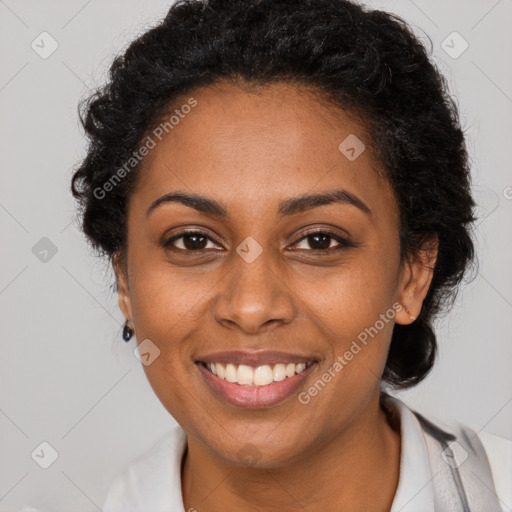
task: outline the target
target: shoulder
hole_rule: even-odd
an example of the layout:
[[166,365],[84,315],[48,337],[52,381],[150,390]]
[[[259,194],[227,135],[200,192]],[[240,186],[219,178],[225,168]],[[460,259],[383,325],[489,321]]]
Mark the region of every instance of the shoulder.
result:
[[137,512],[144,509],[156,512],[167,510],[176,503],[182,506],[181,497],[181,483],[180,479],[181,461],[186,445],[186,436],[181,427],[175,426],[163,436],[146,452],[133,459],[114,479],[108,491],[103,507],[103,512]]
[[[398,398],[386,395],[384,403],[391,407],[390,412],[399,411],[403,445],[409,453],[415,447],[415,466],[419,464],[419,458],[428,456],[432,477],[446,475],[450,478],[448,467],[457,468],[456,470],[466,483],[471,494],[482,495],[482,489],[486,488],[496,493],[490,493],[495,497],[490,501],[495,501],[497,496],[501,510],[512,511],[512,441],[467,425],[454,418],[425,416],[408,406]],[[469,463],[465,461],[470,454]]]
[[512,510],[512,440],[495,435],[485,431],[478,432],[478,436],[484,446],[488,458],[496,489],[502,505],[506,505],[505,510]]
[[[457,434],[457,442],[468,450],[462,454],[460,461],[457,461],[458,456],[456,447],[453,450],[452,455],[459,472],[466,473],[466,478],[472,493],[480,495],[484,487],[491,490],[493,483],[496,496],[503,511],[512,509],[512,440],[507,439],[473,427],[455,419],[443,419],[435,418],[434,423],[442,428],[447,428],[448,432],[453,432]],[[486,458],[493,481],[484,481],[485,472],[483,469],[486,463]],[[472,458],[469,470],[464,461],[468,456]],[[480,440],[481,447],[479,450],[474,442]],[[479,456],[482,460],[477,463]]]

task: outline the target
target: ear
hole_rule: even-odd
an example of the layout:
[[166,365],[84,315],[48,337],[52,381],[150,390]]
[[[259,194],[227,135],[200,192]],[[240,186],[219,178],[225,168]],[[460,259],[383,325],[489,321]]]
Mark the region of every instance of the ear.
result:
[[124,259],[120,255],[118,252],[112,257],[112,263],[116,277],[117,290],[118,296],[118,304],[123,314],[130,324],[133,324],[132,308],[129,284],[127,266]]
[[413,323],[420,314],[423,302],[428,292],[432,279],[438,252],[438,239],[437,234],[434,234],[426,240],[419,252],[415,255],[407,258],[401,273],[401,279],[399,291],[399,301],[402,307],[396,314],[395,319],[396,323],[406,325]]

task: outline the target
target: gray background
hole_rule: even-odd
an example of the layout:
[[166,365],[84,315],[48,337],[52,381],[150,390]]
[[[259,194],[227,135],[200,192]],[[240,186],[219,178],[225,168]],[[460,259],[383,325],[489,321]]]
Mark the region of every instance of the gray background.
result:
[[[84,1],[0,0],[1,73],[0,78],[1,181],[0,198],[1,255],[0,280],[1,333],[0,386],[0,511],[16,511],[26,504],[61,511],[100,511],[107,485],[124,464],[148,448],[167,431],[173,421],[153,393],[133,352],[134,340],[125,345],[120,336],[122,318],[112,289],[113,275],[99,259],[93,257],[73,221],[74,205],[68,189],[72,168],[84,154],[84,141],[77,117],[77,100],[102,82],[114,54],[165,14],[170,4],[166,1]],[[398,395],[409,405],[437,418],[452,417],[474,427],[512,439],[512,345],[509,340],[512,324],[512,267],[510,257],[512,225],[511,126],[512,95],[510,62],[512,1],[377,0],[369,3],[403,16],[423,39],[431,37],[435,61],[447,76],[452,92],[458,99],[469,141],[475,192],[482,218],[477,228],[479,271],[474,280],[465,287],[452,313],[439,324],[440,357],[431,376],[415,389]],[[43,440],[49,442],[60,455],[45,471],[30,456]],[[455,30],[470,44],[458,58],[449,57],[440,44]],[[58,42],[58,49],[44,60],[30,45],[45,30]],[[447,40],[455,52],[461,48],[460,41]]]

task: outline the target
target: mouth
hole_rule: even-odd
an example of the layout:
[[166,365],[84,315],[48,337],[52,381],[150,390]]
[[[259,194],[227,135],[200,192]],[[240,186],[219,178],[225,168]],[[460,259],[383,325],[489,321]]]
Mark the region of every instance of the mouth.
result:
[[230,363],[226,364],[220,363],[212,363],[200,362],[201,365],[220,379],[243,386],[268,386],[275,382],[279,382],[293,377],[302,373],[308,368],[316,362],[314,361],[308,361],[304,363],[278,363],[274,365],[265,365],[254,367],[243,364],[238,365]]
[[196,366],[199,370],[203,378],[214,393],[232,405],[245,408],[262,408],[274,406],[282,402],[294,394],[304,380],[313,370],[318,363],[317,359],[307,359],[302,356],[296,356],[271,352],[256,354],[237,352],[232,352],[208,356],[195,361]]

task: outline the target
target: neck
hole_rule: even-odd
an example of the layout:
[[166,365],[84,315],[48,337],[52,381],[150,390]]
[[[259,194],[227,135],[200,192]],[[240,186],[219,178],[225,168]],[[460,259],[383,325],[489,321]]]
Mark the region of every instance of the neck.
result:
[[391,427],[377,397],[357,420],[312,454],[305,456],[302,462],[276,468],[240,467],[213,456],[200,444],[189,438],[187,450],[182,469],[182,490],[185,510],[197,510],[203,512],[217,512],[229,510],[243,510],[247,511],[289,509],[323,510],[348,512],[366,510],[389,512],[398,485],[400,452],[400,433]]

